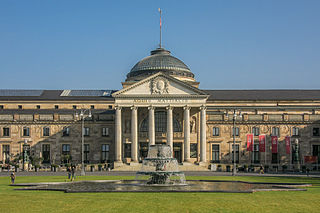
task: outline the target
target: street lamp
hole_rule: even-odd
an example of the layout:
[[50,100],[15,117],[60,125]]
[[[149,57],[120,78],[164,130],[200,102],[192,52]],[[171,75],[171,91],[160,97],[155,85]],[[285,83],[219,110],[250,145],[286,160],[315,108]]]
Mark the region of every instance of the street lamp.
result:
[[[77,119],[78,117],[82,122],[82,131],[81,136],[82,134],[81,140],[82,138],[81,145],[81,176],[85,176],[84,159],[84,122],[85,118],[89,117],[90,118],[92,117],[91,110],[89,109],[81,109],[80,113],[79,115],[77,111],[75,115]],[[87,113],[89,114],[86,114]]]
[[[241,112],[242,111],[238,110],[235,109],[231,111],[231,115],[234,117],[232,117],[233,125],[233,129],[232,134],[233,132],[233,150],[232,148],[233,152],[233,171],[232,175],[235,176],[236,174],[236,153],[235,138],[236,132],[235,128],[236,122],[236,118],[239,117],[241,118]],[[227,118],[228,116],[228,111],[227,113]]]

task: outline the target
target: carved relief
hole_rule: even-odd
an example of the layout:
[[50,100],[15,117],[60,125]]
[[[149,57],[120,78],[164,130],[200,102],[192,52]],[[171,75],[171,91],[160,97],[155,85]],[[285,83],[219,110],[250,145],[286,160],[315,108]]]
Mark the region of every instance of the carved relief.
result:
[[158,77],[150,81],[151,94],[165,94],[169,93],[168,91],[169,87],[168,89],[169,81],[167,79],[160,77]]

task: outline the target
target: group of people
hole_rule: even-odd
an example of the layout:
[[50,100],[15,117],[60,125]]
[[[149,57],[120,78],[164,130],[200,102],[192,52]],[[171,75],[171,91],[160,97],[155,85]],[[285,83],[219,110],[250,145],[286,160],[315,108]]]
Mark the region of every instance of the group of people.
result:
[[75,177],[75,173],[76,169],[75,165],[71,165],[73,166],[69,166],[67,167],[68,177],[69,180],[74,181]]

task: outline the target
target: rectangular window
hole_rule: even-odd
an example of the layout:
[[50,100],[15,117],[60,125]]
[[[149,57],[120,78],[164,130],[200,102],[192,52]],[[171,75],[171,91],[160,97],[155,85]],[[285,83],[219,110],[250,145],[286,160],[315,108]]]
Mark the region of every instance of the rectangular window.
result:
[[62,159],[62,162],[65,163],[70,163],[71,159],[70,150],[70,144],[62,144],[62,157],[61,155]]
[[219,127],[213,127],[213,136],[219,136]]
[[90,136],[90,128],[88,127],[84,127],[83,132],[84,136]]
[[260,164],[260,159],[259,148],[259,144],[254,144],[254,149],[253,154],[252,158],[253,156],[252,163],[258,164],[259,162]]
[[89,153],[90,149],[89,144],[84,144],[84,163],[89,163]]
[[41,108],[40,105],[37,105],[36,108],[39,109]]
[[313,128],[313,136],[320,136],[320,129],[318,128]]
[[[237,143],[235,146],[236,163],[239,163],[239,146]],[[234,147],[232,143],[232,154],[231,152],[232,156],[232,164],[234,161]]]
[[73,105],[73,109],[77,109],[77,106],[75,105]]
[[55,105],[55,109],[59,109],[59,106],[57,105]]
[[259,136],[260,133],[259,128],[260,127],[253,127],[252,130],[252,134],[253,132],[254,136]]
[[22,105],[18,105],[18,109],[22,109]]
[[50,163],[50,144],[43,144],[42,147],[42,151],[43,163]]
[[278,164],[278,153],[272,153],[272,164]]
[[109,136],[109,128],[105,127],[103,128],[102,129],[102,136]]
[[278,127],[273,127],[272,130],[272,136],[278,136],[279,137],[280,136],[280,132]]
[[0,105],[0,109],[4,109],[4,106],[2,105]]
[[23,127],[23,136],[30,136],[30,131],[29,127]]
[[111,109],[112,109],[112,105],[109,105],[108,108]]
[[215,163],[219,163],[220,161],[220,150],[219,145],[215,144],[212,144],[212,162]]
[[92,109],[95,109],[95,106],[93,105],[92,104],[90,108]]
[[9,137],[10,135],[10,128],[6,127],[4,127],[3,130],[3,136],[5,137]]
[[193,158],[197,158],[198,153],[197,150],[198,150],[197,147],[198,147],[196,143],[191,143],[190,146],[190,157]]
[[320,161],[320,145],[314,145],[312,146],[313,150],[313,156],[317,156],[318,160],[317,164],[318,163],[319,165]]
[[48,127],[43,127],[43,136],[50,136],[50,128]]
[[131,144],[127,143],[125,143],[124,146],[124,158],[131,158]]
[[102,144],[101,157],[101,161],[103,162],[107,162],[109,159],[109,144]]
[[9,163],[10,159],[10,145],[2,145],[2,157],[4,161],[6,164]]
[[299,128],[297,127],[293,127],[292,130],[292,136],[299,136]]
[[235,136],[239,136],[239,127],[235,127],[235,130],[233,127],[232,130],[233,130],[232,135],[233,136],[235,132]]
[[70,134],[70,128],[68,127],[64,127],[63,130],[63,136],[69,136]]

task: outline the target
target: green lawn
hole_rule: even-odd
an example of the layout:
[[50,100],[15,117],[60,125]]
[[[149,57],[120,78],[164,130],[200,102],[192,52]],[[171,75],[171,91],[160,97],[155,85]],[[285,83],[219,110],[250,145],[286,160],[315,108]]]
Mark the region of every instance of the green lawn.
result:
[[[20,191],[12,190],[15,188],[9,186],[9,177],[0,177],[0,202],[1,208],[0,212],[101,212],[320,212],[320,178],[301,178],[267,177],[229,177],[214,176],[210,177],[187,177],[187,179],[236,180],[262,182],[283,182],[310,183],[314,185],[306,191],[288,192],[260,192],[249,194],[211,193],[68,193],[49,191]],[[52,176],[48,177],[43,176],[39,177],[20,177],[18,176],[15,183],[34,182],[65,181],[65,177]],[[84,177],[80,177],[76,180],[111,179],[133,179],[133,177],[88,176]]]

